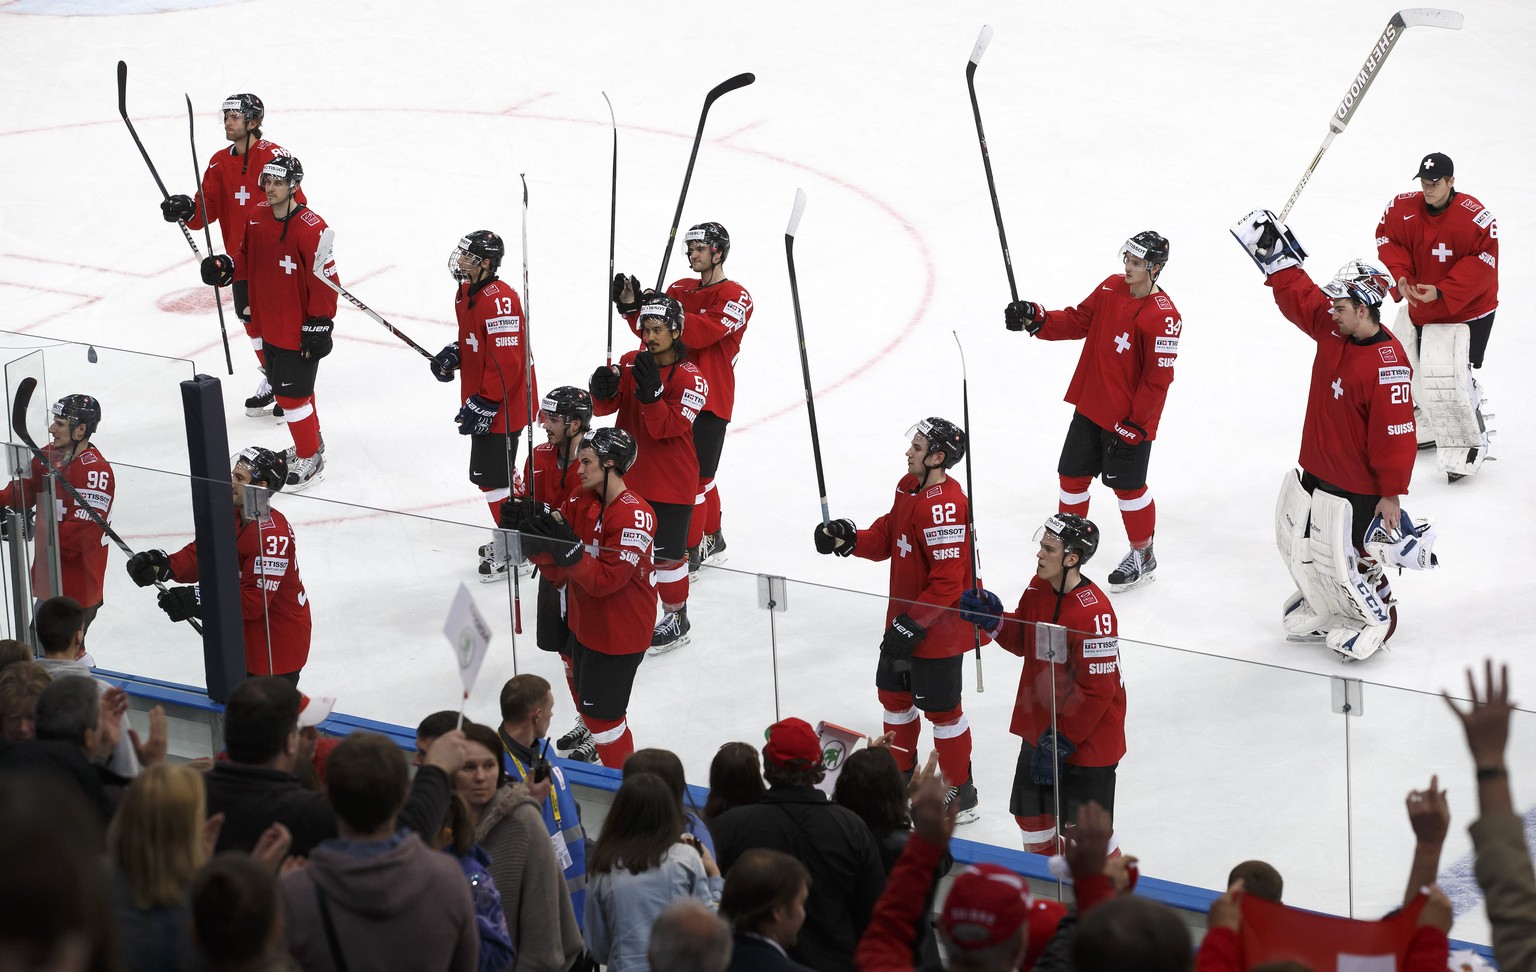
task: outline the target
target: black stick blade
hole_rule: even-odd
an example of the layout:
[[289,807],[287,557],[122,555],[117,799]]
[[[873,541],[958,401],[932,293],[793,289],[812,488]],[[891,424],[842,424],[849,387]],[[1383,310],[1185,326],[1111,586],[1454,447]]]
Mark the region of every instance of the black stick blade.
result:
[[24,442],[35,449],[36,444],[27,428],[26,415],[31,399],[37,385],[36,377],[29,376],[22,379],[18,386],[12,408],[11,423],[13,432]]
[[119,109],[120,115],[127,119],[126,103],[127,66],[125,61],[119,60],[117,67],[117,84]]
[[746,72],[728,79],[716,86],[707,94],[705,102],[708,105],[726,93],[755,83],[755,74]]

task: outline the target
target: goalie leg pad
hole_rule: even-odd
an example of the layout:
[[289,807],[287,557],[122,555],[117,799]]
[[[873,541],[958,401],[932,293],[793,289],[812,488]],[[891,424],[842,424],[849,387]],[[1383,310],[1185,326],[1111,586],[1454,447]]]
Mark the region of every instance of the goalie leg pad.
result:
[[1352,510],[1348,499],[1316,490],[1312,496],[1312,527],[1309,538],[1313,565],[1338,627],[1362,628],[1376,626],[1383,627],[1383,637],[1392,620],[1389,606],[1377,592],[1375,583],[1362,574],[1351,538]]
[[1434,436],[1423,410],[1424,395],[1420,362],[1420,334],[1411,321],[1406,299],[1400,306],[1391,331],[1398,337],[1404,348],[1412,374],[1410,386],[1414,407],[1414,415],[1418,444],[1421,449],[1431,448],[1434,444]]
[[1290,640],[1313,640],[1316,632],[1326,629],[1333,613],[1327,607],[1313,567],[1307,538],[1312,498],[1301,485],[1298,472],[1293,469],[1284,474],[1276,508],[1276,543],[1282,558],[1298,588],[1282,605],[1283,625]]
[[1470,329],[1466,324],[1424,326],[1419,356],[1422,376],[1423,398],[1419,400],[1437,447],[1437,458],[1442,471],[1459,476],[1474,474],[1489,454],[1490,435],[1482,410],[1482,391],[1469,365]]

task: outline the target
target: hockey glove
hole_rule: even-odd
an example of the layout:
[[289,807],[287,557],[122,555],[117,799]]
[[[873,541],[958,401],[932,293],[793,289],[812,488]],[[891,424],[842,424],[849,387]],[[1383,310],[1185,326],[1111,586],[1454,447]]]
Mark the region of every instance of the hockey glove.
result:
[[578,562],[583,554],[583,545],[570,526],[552,513],[545,513],[521,523],[522,544],[525,554],[531,555],[541,553],[549,555],[557,567],[569,567]]
[[999,597],[989,590],[971,588],[962,592],[959,603],[962,621],[979,627],[991,637],[995,637],[1002,624],[1003,606]]
[[205,257],[200,266],[201,279],[204,283],[212,286],[221,287],[230,285],[234,278],[235,265],[232,257],[226,254],[216,254]]
[[127,563],[127,570],[134,583],[139,587],[148,587],[158,582],[162,583],[173,579],[167,555],[164,550],[156,549],[139,552],[133,555]]
[[333,345],[331,334],[334,326],[333,320],[327,317],[306,318],[301,327],[300,350],[305,358],[322,359],[331,353]]
[[589,382],[589,391],[594,399],[607,401],[617,397],[620,384],[620,375],[618,369],[613,366],[602,366],[595,370]]
[[159,606],[174,623],[200,617],[200,592],[197,586],[178,586],[161,593],[158,600]]
[[[619,313],[623,315],[638,313],[642,296],[641,284],[636,277],[616,274],[612,283],[611,293],[612,299]],[[631,296],[628,301],[624,300],[623,293],[627,286],[630,291]]]
[[1005,325],[1009,331],[1026,331],[1032,335],[1038,334],[1044,324],[1045,312],[1041,306],[1033,302],[1023,301],[1014,301],[1005,308]]
[[660,369],[650,351],[642,351],[636,355],[632,365],[632,370],[636,387],[636,397],[643,404],[650,404],[660,399],[663,391]]
[[461,356],[456,343],[445,346],[431,361],[429,367],[434,377],[441,382],[452,382],[455,373],[461,366]]
[[1269,210],[1253,210],[1229,230],[1254,261],[1257,267],[1267,276],[1287,267],[1301,267],[1307,254],[1290,229]]
[[817,552],[824,555],[833,553],[845,557],[853,554],[856,542],[857,528],[853,521],[846,519],[838,519],[826,524],[817,524],[814,530],[813,538]]
[[489,432],[500,409],[500,404],[476,395],[471,395],[460,409],[455,420],[458,424],[460,435],[483,435]]
[[519,530],[522,523],[548,512],[546,505],[531,496],[513,496],[503,502],[500,508],[499,525],[504,530]]
[[11,507],[0,507],[0,540],[9,540],[11,535],[10,524],[13,511]]
[[192,218],[196,212],[196,206],[193,200],[185,195],[178,194],[170,196],[163,200],[160,207],[162,212],[163,219],[168,223],[184,222]]
[[881,655],[894,661],[904,661],[910,659],[926,635],[926,629],[906,614],[902,614],[893,619],[882,641],[880,649]]
[[237,316],[244,324],[249,325],[251,321],[251,315],[249,303],[249,295],[248,280],[236,280],[231,284],[234,307]]
[[1146,431],[1128,417],[1115,424],[1113,430],[1122,446],[1132,448],[1141,444],[1146,438]]
[[1046,729],[1035,746],[1030,768],[1030,776],[1032,783],[1042,786],[1054,786],[1057,781],[1057,765],[1066,761],[1076,750],[1076,745],[1057,731]]

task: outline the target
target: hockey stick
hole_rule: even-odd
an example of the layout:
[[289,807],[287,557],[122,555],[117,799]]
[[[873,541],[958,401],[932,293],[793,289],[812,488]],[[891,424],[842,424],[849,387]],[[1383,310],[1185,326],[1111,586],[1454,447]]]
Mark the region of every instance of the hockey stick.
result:
[[[532,495],[532,483],[531,466],[534,447],[533,427],[535,420],[533,388],[532,384],[534,363],[530,337],[530,316],[531,297],[529,281],[528,220],[529,198],[525,172],[519,174],[522,185],[522,221],[521,225],[523,270],[522,321],[522,336],[525,365],[524,379],[528,425],[527,430],[528,454],[530,465],[530,478],[525,485],[527,497]],[[520,585],[520,577],[517,564],[509,565],[513,573],[514,601],[514,633],[522,633]],[[509,430],[507,450],[508,454],[508,477],[509,487],[515,484],[512,466],[512,438]]]
[[[127,67],[125,62],[120,60],[117,67],[118,101],[120,114],[164,199],[169,200],[169,194],[135,129],[128,115],[126,106]],[[195,256],[201,264],[202,254],[184,221],[178,221],[178,225]]]
[[[603,96],[608,105],[612,129],[613,146],[612,155],[610,209],[610,242],[608,276],[605,287],[614,279],[615,273],[616,225],[616,206],[618,155],[618,146],[616,120],[609,97],[603,91]],[[612,300],[605,300],[608,315],[606,365],[611,367],[613,362],[613,344],[614,308]]]
[[1426,26],[1457,30],[1462,29],[1463,14],[1448,10],[1432,8],[1412,8],[1399,11],[1393,15],[1377,40],[1329,121],[1329,131],[1279,215],[1278,220],[1284,222],[1334,138],[1344,131],[1404,30],[1414,26]]
[[797,189],[791,214],[785,235],[786,256],[793,308],[797,331],[804,388],[823,525],[830,524],[828,499],[808,360],[808,356],[794,260],[793,249],[796,233],[806,205],[806,197],[803,190]]
[[[966,483],[970,493],[967,509],[967,524],[970,565],[973,578],[973,590],[980,590],[982,585],[979,573],[979,561],[975,531],[974,500],[975,481],[973,475],[971,457],[973,451],[970,440],[972,431],[969,416],[968,377],[963,347],[956,331],[952,331],[959,350],[962,369],[963,422],[968,445],[965,451]],[[978,693],[984,692],[984,686],[981,653],[980,630],[979,624],[973,628]]]
[[[70,495],[81,510],[85,511],[89,517],[116,545],[130,560],[136,554],[112,528],[98,511],[86,501],[63,473],[36,444],[26,426],[26,413],[37,384],[37,378],[29,376],[22,379],[18,386],[12,408],[11,425],[14,432],[27,446],[37,461],[45,467],[59,473],[56,479]],[[203,629],[196,619],[188,617],[187,622],[201,635]],[[168,589],[158,578],[153,585],[164,594]]]
[[1019,298],[991,163],[974,82],[974,77],[980,61],[991,40],[993,32],[991,26],[983,25],[966,68],[966,79],[990,197],[999,236],[1011,297],[1015,303]]
[[721,83],[709,91],[705,98],[678,202],[655,287],[656,291],[661,292],[665,285],[666,270],[674,244],[692,174],[700,145],[708,112],[713,102],[726,93],[754,83],[755,75],[749,72],[737,75]]
[[[218,285],[214,285],[215,304],[218,314],[228,374],[233,376],[233,369],[225,318],[222,306],[222,290]],[[195,133],[194,114],[189,95],[185,95],[189,126],[189,142],[191,149],[194,172],[194,185],[198,184],[199,178],[198,165],[199,159],[195,144]],[[196,194],[203,211],[203,227],[209,254],[213,255],[215,249],[212,242],[205,195],[200,191]]]
[[339,295],[380,324],[401,341],[429,360],[435,356],[422,347],[349,292],[325,272],[324,268],[333,261],[334,230],[328,227],[322,233],[317,248],[312,269],[313,274]]

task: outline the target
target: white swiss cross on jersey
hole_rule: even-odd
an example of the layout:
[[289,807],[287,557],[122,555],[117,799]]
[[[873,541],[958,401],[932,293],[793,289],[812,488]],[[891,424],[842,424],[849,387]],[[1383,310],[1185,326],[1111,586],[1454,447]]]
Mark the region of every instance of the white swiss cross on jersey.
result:
[[285,274],[290,275],[298,265],[286,253],[281,261],[277,264],[285,269]]
[[465,342],[476,354],[480,351],[477,337],[475,334],[471,333],[465,337]]
[[905,558],[910,554],[912,547],[904,533],[898,539],[897,544],[901,557]]
[[1115,343],[1117,347],[1117,354],[1122,354],[1131,347],[1131,343],[1129,339],[1129,332],[1125,332],[1115,338]]
[[234,195],[238,202],[242,207],[245,206],[250,197],[250,192],[242,185]]

